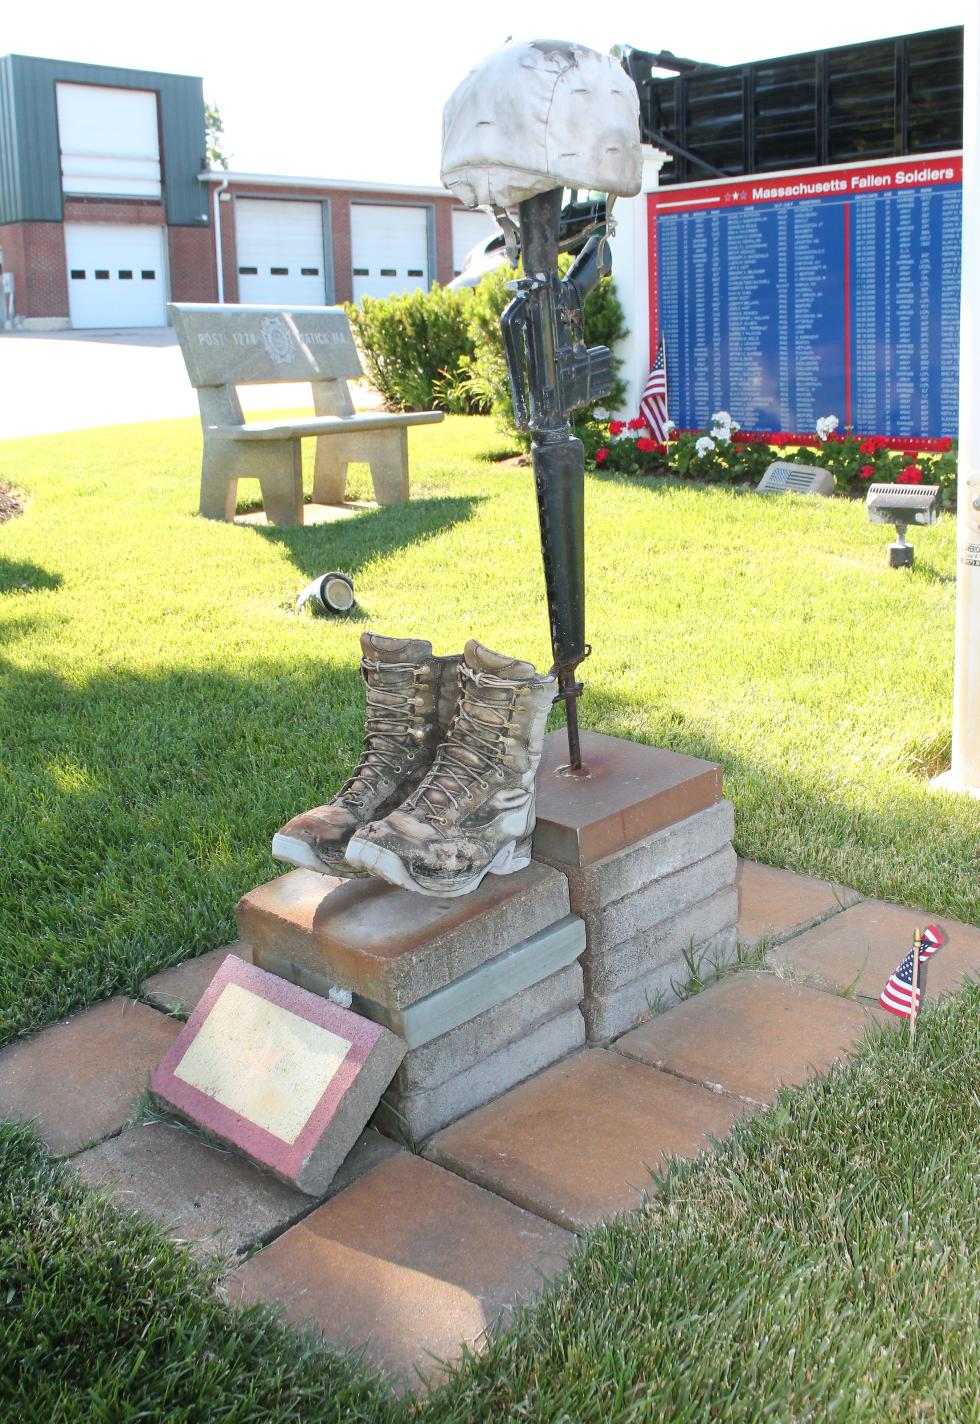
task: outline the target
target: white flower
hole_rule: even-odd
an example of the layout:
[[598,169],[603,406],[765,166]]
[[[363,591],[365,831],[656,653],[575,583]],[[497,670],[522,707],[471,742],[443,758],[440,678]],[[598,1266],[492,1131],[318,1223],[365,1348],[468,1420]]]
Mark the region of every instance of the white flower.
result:
[[741,429],[741,426],[739,422],[732,420],[729,422],[731,431],[737,431]]
[[594,419],[600,422],[604,422],[610,420],[610,412],[600,406],[593,407],[593,415]]
[[665,428],[668,432],[677,429],[676,423],[668,419],[665,424]]
[[635,429],[628,429],[623,432],[623,438],[628,438],[635,441],[645,433],[649,433],[643,430],[634,428]]
[[715,442],[710,436],[706,435],[698,439],[695,446],[696,452],[699,458],[704,458],[708,452],[715,448]]
[[714,425],[710,432],[711,438],[720,443],[725,443],[730,442],[732,427],[725,425]]
[[815,427],[816,432],[820,440],[824,443],[830,433],[837,429],[839,423],[837,417],[833,415],[818,418]]

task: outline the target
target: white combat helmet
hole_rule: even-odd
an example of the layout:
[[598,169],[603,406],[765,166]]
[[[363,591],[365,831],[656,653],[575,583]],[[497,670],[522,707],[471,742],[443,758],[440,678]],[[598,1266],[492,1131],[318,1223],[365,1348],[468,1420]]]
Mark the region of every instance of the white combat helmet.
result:
[[626,197],[639,193],[641,178],[639,104],[636,86],[615,58],[567,41],[541,40],[504,45],[471,71],[446,102],[443,117],[442,181],[466,207],[488,206],[506,210],[535,195],[557,187],[584,188]]

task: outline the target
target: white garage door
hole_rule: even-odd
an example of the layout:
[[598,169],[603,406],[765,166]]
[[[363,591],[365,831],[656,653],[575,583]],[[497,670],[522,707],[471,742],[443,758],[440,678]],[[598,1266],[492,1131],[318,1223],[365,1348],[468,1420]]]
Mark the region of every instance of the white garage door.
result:
[[164,250],[164,227],[111,224],[69,224],[65,225],[70,317],[73,328],[161,327],[167,325]]
[[323,206],[319,202],[237,198],[234,203],[238,269],[239,301],[244,304],[288,305],[293,304],[324,305],[326,300],[324,257]]
[[356,204],[351,205],[351,235],[354,301],[364,296],[383,297],[416,289],[428,290],[429,284],[428,237],[428,214],[425,208],[390,205]]
[[463,269],[464,260],[470,251],[485,238],[500,230],[495,220],[489,215],[481,211],[453,210],[452,216],[453,266],[455,275],[459,275]]

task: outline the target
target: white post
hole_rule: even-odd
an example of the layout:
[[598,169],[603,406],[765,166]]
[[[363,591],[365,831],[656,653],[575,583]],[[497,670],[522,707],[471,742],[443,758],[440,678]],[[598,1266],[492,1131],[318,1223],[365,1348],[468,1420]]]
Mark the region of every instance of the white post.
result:
[[615,413],[627,419],[638,415],[640,396],[651,367],[649,337],[649,258],[647,194],[658,188],[660,169],[671,155],[644,143],[642,147],[643,163],[640,194],[633,198],[618,198],[613,211],[617,230],[610,243],[616,292],[625,314],[629,334],[615,346],[615,355],[624,362],[619,374],[626,386],[623,408]]
[[969,794],[980,799],[980,409],[980,183],[980,21],[971,8],[965,28],[964,73],[964,109],[963,222],[959,392],[957,587],[952,752],[951,769],[932,781],[932,788]]

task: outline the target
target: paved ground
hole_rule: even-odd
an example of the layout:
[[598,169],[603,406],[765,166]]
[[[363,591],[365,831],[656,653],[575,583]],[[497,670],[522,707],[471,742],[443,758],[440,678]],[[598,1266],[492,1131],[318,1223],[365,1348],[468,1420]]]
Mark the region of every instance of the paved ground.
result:
[[[73,331],[50,333],[0,333],[0,439],[80,429],[90,427],[197,415],[197,397],[188,382],[181,355],[171,328],[139,330]],[[240,393],[245,411],[312,406],[308,386],[285,384],[244,388]],[[377,403],[372,391],[355,388],[355,402],[360,409]]]
[[[923,912],[865,898],[843,887],[744,861],[739,867],[741,941],[767,940],[770,971],[734,974],[608,1045],[580,1050],[438,1133],[415,1155],[371,1130],[364,1133],[323,1200],[312,1200],[179,1124],[134,1119],[147,1078],[179,1030],[178,1017],[188,1015],[227,951],[250,957],[241,941],[153,977],[143,987],[143,1003],[114,998],[0,1051],[0,1115],[35,1118],[52,1151],[70,1158],[85,1181],[108,1186],[123,1204],[151,1214],[171,1236],[226,1261],[225,1289],[232,1299],[275,1301],[290,1322],[315,1324],[330,1341],[365,1349],[367,1360],[405,1386],[438,1372],[438,1360],[452,1360],[563,1267],[579,1233],[593,1223],[638,1205],[651,1176],[669,1156],[694,1156],[722,1137],[739,1117],[771,1102],[780,1084],[797,1085],[854,1049],[873,1022],[897,1023],[876,1007],[876,996],[910,944],[913,926],[929,922]],[[929,968],[928,994],[949,992],[980,970],[980,929],[940,919],[949,942]]]

